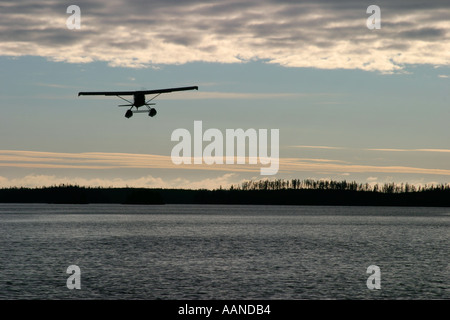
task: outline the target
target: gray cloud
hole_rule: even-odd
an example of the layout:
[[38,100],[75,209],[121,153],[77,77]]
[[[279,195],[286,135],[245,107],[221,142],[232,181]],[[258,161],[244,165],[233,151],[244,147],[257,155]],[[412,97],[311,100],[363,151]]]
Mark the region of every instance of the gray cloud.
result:
[[440,40],[444,38],[446,34],[446,30],[442,29],[434,28],[422,28],[420,29],[410,30],[399,33],[399,38],[413,39],[414,40],[418,39],[423,41],[427,41]]
[[[49,0],[39,5],[30,0],[19,0],[0,4],[0,54],[8,56],[37,55],[60,61],[75,62],[106,61],[114,66],[145,67],[153,64],[180,63],[199,61],[231,63],[249,59],[260,59],[290,67],[343,68],[390,72],[401,70],[404,64],[423,64],[448,65],[450,61],[450,1],[435,0],[431,1],[377,1],[381,9],[381,30],[369,30],[366,26],[367,15],[366,10],[373,1],[349,0],[300,1],[278,0],[222,1],[218,2],[191,0],[177,1],[173,0],[129,1],[114,0],[99,2],[83,0],[76,2],[81,9],[81,30],[67,30],[65,23],[69,16],[66,12],[67,5],[55,0]],[[428,46],[422,42],[432,42]]]

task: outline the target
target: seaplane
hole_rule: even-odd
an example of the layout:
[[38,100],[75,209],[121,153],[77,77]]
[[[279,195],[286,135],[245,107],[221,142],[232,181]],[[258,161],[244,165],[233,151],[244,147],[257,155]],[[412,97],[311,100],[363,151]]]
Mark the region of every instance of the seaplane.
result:
[[[96,95],[111,96],[115,96],[129,103],[120,105],[118,107],[131,107],[125,112],[125,117],[128,118],[132,117],[134,113],[148,113],[149,117],[154,117],[157,113],[156,109],[153,106],[157,104],[151,102],[163,93],[167,93],[179,91],[198,90],[198,86],[191,86],[187,87],[183,87],[160,89],[154,90],[132,91],[120,91],[98,92],[79,92],[77,96],[86,95]],[[124,98],[121,96],[133,96],[133,101]],[[152,99],[146,100],[145,95],[156,95],[151,98]],[[139,108],[145,106],[148,110],[139,110]],[[133,107],[135,109],[133,112]]]

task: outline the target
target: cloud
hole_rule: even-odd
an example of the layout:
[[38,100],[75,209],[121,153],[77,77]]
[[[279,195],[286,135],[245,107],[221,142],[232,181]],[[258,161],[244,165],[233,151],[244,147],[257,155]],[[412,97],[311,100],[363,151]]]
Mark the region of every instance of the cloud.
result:
[[122,178],[94,178],[68,177],[52,175],[32,174],[16,178],[8,178],[0,176],[0,188],[17,187],[26,187],[30,188],[51,186],[65,184],[94,187],[112,187],[116,188],[127,187],[157,188],[198,189],[214,189],[220,186],[227,188],[235,184],[243,182],[243,180],[236,179],[236,175],[232,173],[228,173],[223,175],[212,178],[208,178],[199,180],[191,180],[183,178],[165,179],[149,175],[137,178],[124,179]]
[[94,169],[98,170],[105,169],[132,168],[170,168],[176,166],[172,164],[170,157],[166,156],[138,154],[112,153],[101,153],[97,152],[89,153],[61,153],[51,152],[29,151],[7,150],[0,150],[0,167],[42,168],[87,169]]
[[291,147],[296,148],[300,148],[317,149],[344,149],[341,147],[323,146],[309,146],[303,145],[299,145],[297,146],[291,146]]
[[450,170],[446,169],[422,168],[403,166],[388,166],[366,165],[351,164],[329,163],[320,163],[304,161],[294,158],[284,158],[280,160],[280,171],[299,172],[306,171],[328,173],[336,173],[336,174],[344,172],[353,173],[394,173],[398,174],[401,173],[416,174],[439,175],[450,175]]
[[[170,156],[120,153],[64,153],[29,151],[0,150],[0,167],[36,169],[82,169],[95,170],[118,169],[156,169],[207,170],[236,173],[240,172],[259,173],[261,167],[268,167],[268,165],[262,165],[260,160],[255,164],[249,164],[248,156],[244,164],[237,164],[235,160],[233,164],[212,165],[202,164],[185,164],[175,165]],[[339,174],[344,173],[398,173],[440,175],[450,176],[450,170],[435,168],[423,168],[403,166],[385,166],[353,164],[339,160],[327,159],[293,158],[279,158],[279,173],[304,172],[314,172]],[[423,149],[427,151],[436,149]]]
[[373,148],[375,149],[367,149],[365,150],[374,151],[378,151],[397,152],[427,152],[446,153],[450,153],[450,149],[405,149],[385,148],[377,148],[379,149]]
[[374,148],[358,149],[346,147],[323,146],[315,146],[300,145],[296,146],[289,146],[292,148],[296,148],[317,149],[328,149],[332,150],[347,149],[361,150],[372,151],[395,152],[427,152],[446,153],[450,153],[450,149],[435,149],[425,148],[411,149],[389,148]]
[[402,1],[381,0],[377,2],[381,9],[381,30],[369,30],[366,26],[366,21],[369,16],[365,11],[372,1],[345,0],[341,1],[285,1],[261,0],[214,2],[203,0],[175,1],[171,0],[135,1],[111,0],[106,2],[76,1],[81,10],[81,30],[69,30],[66,26],[66,21],[69,16],[59,0],[47,0],[43,6],[29,0],[0,3],[0,54],[7,56],[41,56],[56,61],[83,63],[95,61],[106,61],[112,66],[139,68],[149,67],[159,64],[179,64],[197,61],[227,63],[240,63],[257,59],[289,67],[309,67],[327,69],[346,68],[390,73],[403,70],[405,64],[419,64],[450,65],[450,3],[446,1],[408,1],[407,5]]

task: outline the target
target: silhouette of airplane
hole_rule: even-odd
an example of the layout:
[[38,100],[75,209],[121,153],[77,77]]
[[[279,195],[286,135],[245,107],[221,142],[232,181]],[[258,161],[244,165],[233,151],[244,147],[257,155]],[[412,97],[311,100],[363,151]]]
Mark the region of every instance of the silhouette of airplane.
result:
[[[131,107],[125,112],[125,117],[128,118],[132,117],[134,113],[148,113],[149,117],[153,117],[157,114],[156,109],[151,107],[151,106],[156,104],[150,102],[163,93],[168,93],[178,91],[194,90],[198,90],[198,86],[192,86],[188,87],[184,87],[161,89],[154,90],[134,91],[122,91],[100,92],[79,92],[77,96],[84,95],[97,95],[112,96],[116,96],[130,104],[119,105],[119,107]],[[125,96],[127,95],[131,95],[134,97],[134,101],[132,102],[120,96]],[[145,95],[156,94],[154,97],[147,101],[146,102]],[[138,109],[143,106],[147,106],[147,110],[140,110]],[[133,113],[133,108],[134,106],[136,109]]]

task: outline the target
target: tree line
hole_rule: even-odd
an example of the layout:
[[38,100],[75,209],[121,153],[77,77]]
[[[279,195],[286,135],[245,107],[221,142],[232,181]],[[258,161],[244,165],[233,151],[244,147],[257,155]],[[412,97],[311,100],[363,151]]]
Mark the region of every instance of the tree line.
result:
[[178,188],[171,189],[153,188],[142,188],[88,187],[64,184],[57,186],[34,188],[15,187],[0,189],[0,203],[71,203],[75,204],[102,203],[133,204],[242,204],[277,205],[333,205],[386,206],[433,206],[450,207],[450,184],[445,184],[416,186],[407,183],[363,184],[352,181],[314,180],[310,179],[272,180],[247,181],[240,184],[214,190],[200,189],[195,190]]
[[358,183],[355,181],[338,181],[328,180],[296,179],[286,180],[282,179],[270,180],[269,179],[253,181],[253,180],[243,182],[239,185],[233,185],[229,188],[232,190],[254,191],[261,190],[324,190],[347,191],[382,192],[380,193],[405,193],[414,192],[437,191],[443,191],[450,190],[450,184],[440,184],[436,185],[432,184],[419,185],[419,186],[407,183],[396,184],[395,182],[381,184]]

